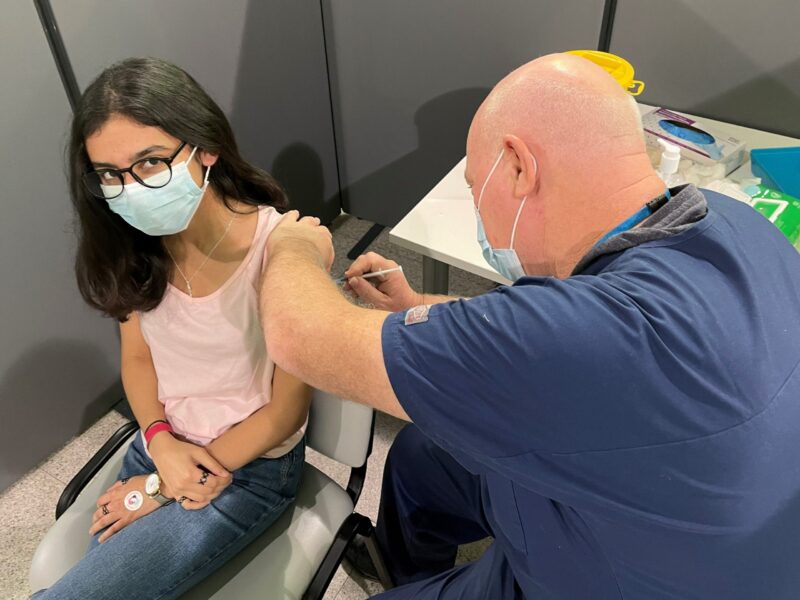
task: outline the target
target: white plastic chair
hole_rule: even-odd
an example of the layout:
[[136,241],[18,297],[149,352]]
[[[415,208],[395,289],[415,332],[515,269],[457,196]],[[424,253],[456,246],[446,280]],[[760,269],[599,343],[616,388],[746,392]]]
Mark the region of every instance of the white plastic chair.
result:
[[[370,408],[315,390],[312,399],[307,436],[308,447],[352,468],[347,490],[307,462],[295,502],[269,529],[234,558],[182,597],[190,600],[268,598],[292,600],[321,599],[349,545],[357,534],[365,536],[370,555],[387,590],[393,585],[378,549],[370,519],[353,511],[365,479],[367,459],[371,451],[375,412]],[[138,428],[137,423],[127,423],[120,428],[70,482],[63,492],[56,509],[56,521],[38,546],[31,565],[29,583],[33,591],[51,586],[84,555],[90,541],[88,533],[97,498],[116,480],[126,450]]]

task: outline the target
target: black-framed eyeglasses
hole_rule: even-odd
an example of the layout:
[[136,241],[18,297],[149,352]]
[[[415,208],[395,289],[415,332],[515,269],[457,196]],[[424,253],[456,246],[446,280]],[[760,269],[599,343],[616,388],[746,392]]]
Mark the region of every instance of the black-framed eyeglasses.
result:
[[133,179],[142,185],[149,188],[162,188],[171,181],[172,175],[171,164],[187,143],[183,141],[170,157],[146,157],[138,160],[125,169],[98,169],[85,173],[82,178],[87,190],[95,197],[107,200],[114,199],[122,194],[124,187],[124,173],[130,173]]

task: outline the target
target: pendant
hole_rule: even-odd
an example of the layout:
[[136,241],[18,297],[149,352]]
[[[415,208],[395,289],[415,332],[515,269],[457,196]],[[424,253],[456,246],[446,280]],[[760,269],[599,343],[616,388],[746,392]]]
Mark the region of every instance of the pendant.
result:
[[191,284],[188,280],[186,282],[188,294],[190,297],[194,297],[193,296]]

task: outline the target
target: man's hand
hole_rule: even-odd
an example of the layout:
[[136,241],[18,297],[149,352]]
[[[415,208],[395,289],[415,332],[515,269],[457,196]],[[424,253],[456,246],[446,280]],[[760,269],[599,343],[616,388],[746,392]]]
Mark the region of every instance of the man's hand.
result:
[[162,482],[162,495],[169,498],[182,499],[180,503],[183,508],[193,510],[204,508],[224,490],[232,481],[232,475],[203,447],[187,442],[180,441],[166,432],[162,432],[153,437],[149,450],[157,469]]
[[366,273],[393,268],[398,266],[396,262],[389,260],[373,252],[369,252],[356,259],[344,275],[348,278],[343,289],[347,291],[352,291],[365,302],[370,303],[379,309],[394,312],[400,311],[424,303],[423,296],[411,288],[402,272],[395,272],[367,279],[360,277]]
[[316,248],[323,265],[329,271],[334,259],[334,252],[331,233],[326,227],[320,225],[320,220],[315,217],[306,217],[300,218],[299,211],[288,211],[267,238],[267,256],[285,248],[290,247],[292,243]]
[[[152,512],[160,507],[159,503],[146,495],[145,490],[145,482],[147,475],[139,475],[124,481],[117,481],[97,500],[97,509],[93,514],[93,522],[89,532],[91,536],[106,528],[98,541],[103,543],[115,533],[119,531],[136,520]],[[132,493],[137,494],[130,498],[131,507],[139,505],[134,511],[125,507],[125,499]]]

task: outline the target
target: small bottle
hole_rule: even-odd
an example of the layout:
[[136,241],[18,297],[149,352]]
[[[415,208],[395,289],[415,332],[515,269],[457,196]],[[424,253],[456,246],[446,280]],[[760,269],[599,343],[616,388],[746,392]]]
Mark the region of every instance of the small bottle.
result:
[[679,185],[681,181],[680,177],[677,173],[680,161],[680,148],[677,146],[660,138],[657,141],[663,146],[664,150],[661,155],[661,160],[657,172],[668,188]]

